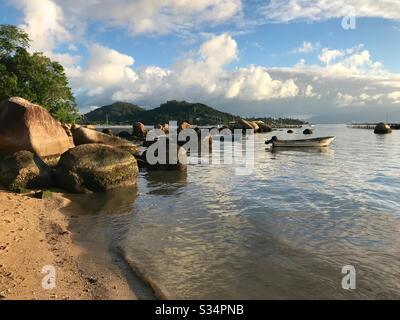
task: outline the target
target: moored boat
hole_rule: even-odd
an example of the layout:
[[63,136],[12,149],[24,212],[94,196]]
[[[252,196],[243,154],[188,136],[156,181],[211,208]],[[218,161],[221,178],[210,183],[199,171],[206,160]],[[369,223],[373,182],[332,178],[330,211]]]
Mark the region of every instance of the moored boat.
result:
[[272,144],[273,147],[326,147],[328,146],[334,141],[335,137],[333,136],[314,138],[309,139],[287,140],[280,140],[275,136],[270,139],[264,143],[268,144]]

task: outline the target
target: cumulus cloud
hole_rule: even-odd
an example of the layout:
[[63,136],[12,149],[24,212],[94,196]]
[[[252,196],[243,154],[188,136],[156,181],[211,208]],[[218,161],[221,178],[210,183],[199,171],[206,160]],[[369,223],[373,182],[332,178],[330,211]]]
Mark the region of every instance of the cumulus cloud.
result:
[[71,41],[71,35],[65,26],[63,25],[64,21],[63,9],[54,2],[50,0],[14,0],[15,5],[24,12],[24,23],[20,26],[28,32],[32,41],[31,46],[34,51],[43,51],[41,52],[51,51],[55,48],[57,44]]
[[207,103],[224,110],[238,114],[260,114],[267,109],[275,114],[306,114],[333,113],[337,110],[350,110],[355,107],[392,106],[400,103],[400,75],[386,71],[381,62],[373,60],[369,51],[362,45],[346,49],[337,49],[321,48],[319,55],[321,64],[309,65],[304,60],[292,67],[276,68],[253,65],[233,69],[230,64],[240,58],[237,42],[228,34],[224,33],[210,38],[188,57],[178,61],[168,69],[157,66],[143,66],[136,68],[134,57],[124,54],[98,44],[92,44],[89,48],[89,56],[87,61],[70,80],[82,106],[102,105],[114,101],[132,101],[140,104],[154,107],[169,99],[182,99]]
[[378,1],[374,0],[333,0],[329,1],[323,0],[316,0],[312,1],[306,0],[271,0],[270,3],[263,8],[263,12],[268,20],[278,22],[287,22],[299,20],[317,21],[335,18],[341,18],[346,16],[355,14],[356,17],[377,17],[389,19],[400,19],[400,8],[398,0],[382,0]]
[[103,94],[105,90],[109,90],[109,88],[119,88],[122,86],[128,86],[134,83],[139,78],[135,72],[131,67],[134,63],[134,58],[128,55],[122,54],[112,49],[96,44],[92,44],[89,48],[90,59],[88,60],[86,65],[75,74],[70,77],[72,86],[80,93],[83,93],[89,96],[94,96]]
[[303,93],[305,97],[316,97],[320,98],[321,96],[321,95],[314,92],[314,87],[310,84],[309,84],[305,86]]
[[298,87],[293,79],[288,79],[284,81],[276,80],[273,79],[266,68],[258,66],[251,66],[247,68],[241,68],[231,74],[231,78],[226,89],[225,97],[230,99],[235,98],[250,101],[267,101],[273,99],[294,97],[298,95],[299,91]]
[[332,61],[336,60],[339,56],[340,57],[344,55],[344,53],[338,50],[331,50],[327,48],[324,48],[319,56],[319,59],[326,64],[328,64]]
[[[78,64],[81,58],[78,54],[74,54],[74,36],[67,27],[63,10],[58,4],[51,0],[12,0],[16,7],[22,11],[24,15],[23,22],[20,26],[29,34],[31,41],[30,51],[35,52],[42,52],[47,56],[54,60],[59,62],[64,66],[67,76],[75,76],[79,74],[80,70]],[[60,52],[57,49],[59,45],[64,45],[68,44],[68,51]]]
[[384,67],[383,63],[379,61],[373,61],[369,50],[365,49],[363,43],[355,47],[341,50],[335,49],[323,48],[318,56],[319,60],[325,65],[323,67],[306,65],[303,60],[296,65],[297,69],[306,69],[323,71],[324,75],[348,77],[363,76],[374,76],[378,77],[387,74],[388,72]]
[[389,92],[388,96],[393,102],[395,104],[400,104],[400,91],[394,91],[390,93]]
[[88,63],[77,76],[72,78],[72,85],[82,94],[96,98],[100,101],[115,100],[143,100],[162,102],[169,98],[198,99],[203,101],[210,97],[221,100],[226,99],[235,99],[247,101],[264,101],[294,97],[299,94],[300,90],[293,79],[273,79],[266,68],[258,66],[252,66],[231,70],[225,67],[238,58],[238,50],[236,41],[227,33],[212,37],[201,46],[193,57],[179,61],[170,69],[165,69],[155,66],[146,66],[134,71],[132,67],[134,63],[133,57],[121,54],[114,50],[97,45],[90,46],[90,57]]

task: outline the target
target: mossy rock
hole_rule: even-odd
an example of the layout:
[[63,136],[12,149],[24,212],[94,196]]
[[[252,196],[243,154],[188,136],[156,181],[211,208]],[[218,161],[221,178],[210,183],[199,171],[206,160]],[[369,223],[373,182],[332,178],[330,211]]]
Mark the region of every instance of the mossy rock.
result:
[[51,170],[42,159],[32,153],[32,152],[23,150],[17,152],[12,155],[5,158],[1,161],[0,168],[0,182],[4,185],[11,191],[20,192],[21,190],[32,189],[50,188],[54,186]]
[[138,147],[136,145],[133,144],[129,145],[120,146],[117,148],[128,152],[132,155],[136,155],[139,151]]
[[56,175],[59,186],[73,193],[100,192],[116,188],[135,185],[138,172],[137,162],[134,156],[127,151],[103,144],[89,144],[82,145],[68,151],[62,155],[56,169]]

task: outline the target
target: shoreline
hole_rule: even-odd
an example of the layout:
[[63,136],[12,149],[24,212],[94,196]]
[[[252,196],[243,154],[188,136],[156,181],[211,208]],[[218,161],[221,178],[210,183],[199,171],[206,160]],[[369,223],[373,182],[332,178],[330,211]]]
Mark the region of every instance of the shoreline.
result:
[[[19,300],[89,300],[118,299],[125,300],[130,299],[137,300],[134,289],[127,279],[127,275],[112,261],[112,257],[108,254],[106,246],[87,247],[80,245],[78,228],[71,226],[77,221],[84,229],[84,224],[79,223],[80,217],[75,210],[79,209],[61,193],[54,193],[50,199],[34,199],[28,195],[16,194],[0,188],[0,299]],[[42,285],[45,277],[49,278],[50,274],[42,273],[42,269],[51,266],[55,271],[54,288],[44,289]]]

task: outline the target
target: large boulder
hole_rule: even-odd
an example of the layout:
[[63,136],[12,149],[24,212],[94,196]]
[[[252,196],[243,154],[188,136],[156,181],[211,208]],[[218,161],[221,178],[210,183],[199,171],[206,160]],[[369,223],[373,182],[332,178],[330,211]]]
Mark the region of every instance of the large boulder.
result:
[[133,136],[141,139],[145,139],[147,134],[147,129],[146,129],[144,124],[140,122],[136,122],[138,123],[133,124],[132,130],[132,134]]
[[96,126],[94,125],[83,125],[83,127],[91,130],[96,130]]
[[252,121],[249,121],[249,123],[252,127],[254,131],[255,132],[259,132],[260,130],[259,126],[256,122]]
[[87,144],[94,144],[92,143],[100,144],[104,144],[112,146],[117,147],[128,145],[131,145],[131,143],[123,139],[93,130],[82,127],[76,129],[72,129],[72,133],[74,142],[76,146]]
[[165,134],[169,134],[170,128],[169,129],[169,124],[165,124],[162,126],[162,130]]
[[375,128],[374,133],[377,134],[387,134],[392,132],[392,131],[391,127],[387,124],[383,123],[378,123]]
[[32,152],[23,150],[6,157],[0,162],[0,182],[11,191],[17,191],[23,189],[31,189],[50,188],[54,186],[51,170],[44,162],[44,161],[34,154]]
[[263,122],[261,121],[257,121],[256,124],[258,125],[260,133],[261,132],[270,132],[272,131],[272,127],[271,127]]
[[45,108],[18,97],[14,97],[0,102],[0,154],[9,155],[21,150],[27,150],[36,154],[45,160],[57,157],[72,147],[70,139],[60,123],[55,120]]
[[135,185],[138,172],[137,162],[134,156],[128,152],[114,147],[102,144],[86,144],[77,147],[68,151],[62,155],[56,169],[56,176],[59,186],[73,193],[82,193],[90,191],[95,192],[100,192],[120,187]]
[[132,139],[132,135],[128,132],[126,131],[122,131],[120,132],[119,132],[117,136],[122,139],[130,140]]
[[235,129],[242,129],[246,130],[247,129],[254,130],[254,127],[250,124],[251,123],[243,119],[239,119],[239,121],[238,119],[235,125]]
[[189,129],[191,128],[191,124],[190,124],[187,122],[183,122],[179,125],[179,129],[178,131]]
[[112,129],[108,128],[106,128],[102,130],[102,133],[112,136],[113,136],[113,132]]
[[[136,154],[138,161],[139,166],[146,168],[149,170],[178,171],[183,171],[187,170],[187,166],[188,162],[186,150],[180,146],[176,144],[170,143],[167,137],[164,137],[159,139],[165,139],[166,143],[154,142],[144,152],[140,154]],[[157,161],[153,158],[164,158],[163,160]],[[170,149],[174,153],[170,154]],[[161,151],[164,154],[161,157]]]
[[60,125],[62,126],[62,127],[66,133],[69,137],[72,137],[72,133],[71,131],[72,125],[70,124],[66,124],[64,123]]

